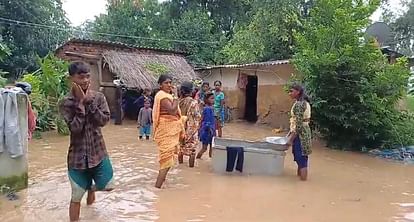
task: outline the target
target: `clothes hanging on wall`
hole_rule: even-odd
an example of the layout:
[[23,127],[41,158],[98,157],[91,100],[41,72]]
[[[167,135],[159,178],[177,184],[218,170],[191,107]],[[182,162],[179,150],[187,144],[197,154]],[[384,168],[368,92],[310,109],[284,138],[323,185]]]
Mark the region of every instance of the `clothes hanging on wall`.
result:
[[246,88],[248,81],[247,77],[248,75],[243,73],[239,73],[238,77],[237,84],[240,89],[246,89]]
[[22,89],[18,87],[13,87],[15,88],[2,89],[1,92],[2,101],[0,103],[0,109],[3,110],[3,116],[0,116],[0,137],[2,137],[2,143],[3,148],[0,152],[7,151],[10,155],[10,157],[15,158],[22,156],[24,153],[24,145],[23,140],[28,138],[27,136],[22,134],[25,130],[20,129],[19,122],[19,114],[17,98],[17,94],[21,93],[25,93]]

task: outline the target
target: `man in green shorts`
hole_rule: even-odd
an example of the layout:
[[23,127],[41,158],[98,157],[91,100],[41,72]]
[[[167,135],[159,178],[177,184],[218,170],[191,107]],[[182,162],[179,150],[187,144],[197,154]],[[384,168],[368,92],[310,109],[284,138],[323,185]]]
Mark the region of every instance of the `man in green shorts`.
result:
[[69,211],[70,220],[75,221],[79,220],[80,210],[80,203],[87,190],[88,193],[87,200],[87,204],[90,205],[95,201],[95,191],[109,191],[113,189],[112,181],[113,175],[113,170],[108,155],[102,134],[101,127],[105,126],[110,119],[110,112],[105,97],[102,93],[90,90],[90,69],[88,65],[82,62],[74,62],[69,67],[69,77],[72,85],[70,94],[66,96],[60,105],[60,111],[64,118],[70,130],[70,143],[67,160],[68,164],[68,174],[72,190],[71,201]]

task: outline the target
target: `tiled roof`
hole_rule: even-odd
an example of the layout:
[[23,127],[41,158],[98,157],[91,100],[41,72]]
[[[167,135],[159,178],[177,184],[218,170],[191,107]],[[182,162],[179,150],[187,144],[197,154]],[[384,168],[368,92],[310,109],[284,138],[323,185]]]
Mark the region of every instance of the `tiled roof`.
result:
[[157,51],[164,52],[168,53],[181,54],[185,55],[186,53],[182,51],[180,51],[169,49],[153,47],[143,47],[135,45],[112,41],[102,40],[85,39],[73,38],[66,42],[62,45],[56,49],[56,51],[63,47],[65,45],[72,43],[81,43],[103,45],[111,46],[121,48],[129,48],[140,49]]
[[209,66],[197,68],[196,70],[208,70],[220,68],[240,68],[244,67],[261,66],[267,66],[276,65],[289,64],[290,62],[290,60],[273,60],[275,61],[260,62],[256,63],[238,64],[219,65],[213,66]]

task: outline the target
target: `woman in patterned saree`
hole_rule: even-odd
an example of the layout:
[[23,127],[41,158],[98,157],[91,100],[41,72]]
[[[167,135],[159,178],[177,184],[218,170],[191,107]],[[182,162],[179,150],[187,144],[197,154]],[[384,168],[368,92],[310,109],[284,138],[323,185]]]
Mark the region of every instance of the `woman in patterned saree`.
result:
[[183,163],[183,156],[189,156],[189,166],[194,167],[196,151],[199,145],[199,141],[198,132],[201,119],[200,107],[197,100],[192,98],[193,86],[192,82],[184,82],[181,84],[180,93],[181,97],[179,101],[179,106],[181,110],[183,123],[185,130],[185,137],[186,138],[182,139],[178,157],[179,163]]
[[289,89],[289,94],[295,101],[292,107],[291,112],[290,127],[290,131],[288,135],[288,141],[287,145],[292,146],[292,152],[294,157],[294,161],[296,162],[298,167],[297,174],[302,181],[306,181],[308,174],[308,155],[310,155],[312,151],[311,148],[311,130],[309,126],[311,115],[311,109],[310,102],[309,98],[304,91],[304,89],[301,85],[295,84]]

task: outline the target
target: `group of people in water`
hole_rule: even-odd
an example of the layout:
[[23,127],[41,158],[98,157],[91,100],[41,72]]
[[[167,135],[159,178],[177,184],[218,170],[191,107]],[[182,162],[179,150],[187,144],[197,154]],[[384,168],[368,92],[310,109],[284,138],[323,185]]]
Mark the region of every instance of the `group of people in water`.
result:
[[[138,117],[141,139],[149,139],[152,133],[159,152],[159,172],[154,187],[161,188],[169,171],[175,164],[175,155],[178,154],[178,163],[184,163],[184,156],[189,156],[189,166],[194,167],[195,159],[200,159],[210,146],[209,154],[212,158],[212,139],[216,136],[221,137],[224,123],[224,114],[225,98],[220,81],[215,81],[213,91],[208,83],[203,83],[200,90],[193,96],[194,86],[192,82],[182,82],[179,88],[173,85],[173,78],[168,75],[161,75],[158,80],[159,90],[152,100],[149,92],[145,93],[143,98],[144,104]],[[105,97],[101,92],[97,92],[90,89],[90,82],[91,78],[89,65],[82,62],[75,62],[69,65],[69,77],[72,85],[71,92],[63,100],[60,105],[60,111],[70,130],[70,144],[68,152],[68,174],[72,191],[69,213],[71,222],[79,220],[80,210],[80,203],[85,193],[87,193],[87,205],[92,204],[95,200],[95,191],[110,191],[114,188],[113,183],[113,168],[107,152],[101,130],[110,120],[109,108]],[[311,110],[309,99],[306,95],[302,86],[295,84],[290,89],[289,94],[295,101],[291,109],[290,130],[287,136],[288,140],[286,146],[292,146],[293,155],[298,167],[297,173],[301,180],[307,180],[308,156],[311,152],[311,133],[309,125]],[[196,152],[201,141],[202,147],[198,153]]]
[[[215,89],[211,91],[208,83],[203,83],[200,91],[192,98],[193,85],[190,81],[182,83],[179,92],[176,87],[172,85],[172,78],[167,75],[160,75],[158,82],[160,86],[160,91],[156,94],[153,113],[154,139],[158,146],[160,167],[155,187],[160,188],[165,180],[168,172],[174,164],[174,154],[178,152],[178,159],[179,163],[183,163],[183,156],[189,156],[189,166],[194,167],[195,158],[200,159],[210,145],[209,156],[212,157],[212,138],[216,136],[221,137],[224,120],[224,94],[221,89],[222,84],[219,80],[214,82]],[[310,101],[302,86],[298,84],[293,84],[289,90],[289,94],[295,101],[291,109],[290,128],[287,138],[287,146],[291,146],[294,159],[298,167],[297,174],[301,180],[307,180],[308,156],[311,152],[311,133],[309,125],[311,113]],[[200,151],[196,154],[200,140],[203,146]]]
[[[222,84],[219,80],[214,83],[215,89],[210,91],[209,83],[203,83],[201,88],[193,98],[194,87],[193,83],[188,81],[181,84],[179,89],[172,84],[172,78],[167,75],[160,75],[158,82],[160,86],[160,90],[156,95],[154,100],[153,117],[154,138],[159,150],[159,156],[160,168],[155,187],[160,188],[165,180],[168,172],[174,164],[174,155],[178,152],[178,163],[184,163],[184,156],[189,156],[189,166],[194,167],[195,163],[195,159],[200,159],[210,145],[209,156],[212,157],[212,140],[216,135],[222,137],[222,128],[224,124],[224,109],[225,99],[224,94],[221,89]],[[201,141],[202,146],[201,150],[196,153]]]

